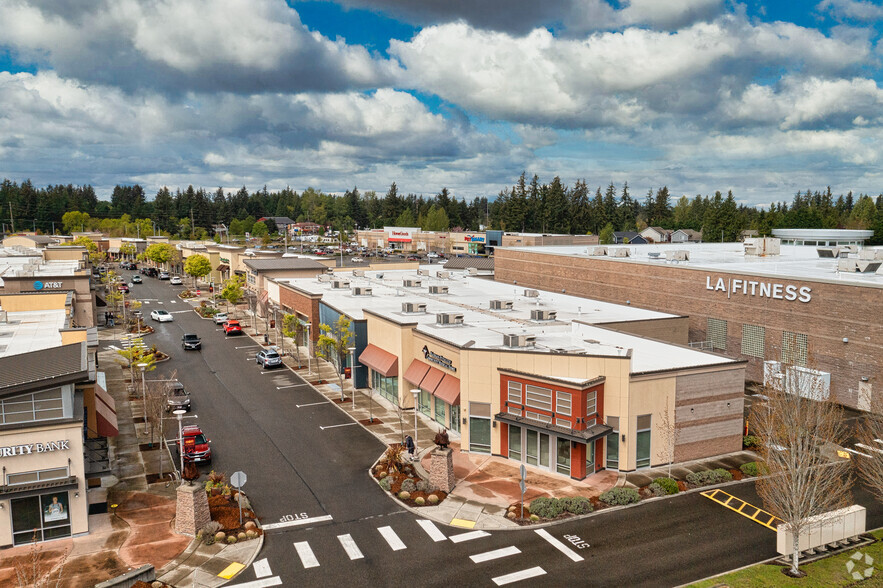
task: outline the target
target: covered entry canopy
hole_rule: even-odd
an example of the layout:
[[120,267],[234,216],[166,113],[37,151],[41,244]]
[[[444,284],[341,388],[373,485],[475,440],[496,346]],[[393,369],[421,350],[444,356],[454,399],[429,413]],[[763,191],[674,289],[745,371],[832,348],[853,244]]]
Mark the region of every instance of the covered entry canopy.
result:
[[371,368],[385,377],[389,377],[397,374],[398,370],[398,357],[372,344],[368,344],[363,352],[359,355],[359,362]]
[[509,424],[523,427],[545,433],[552,433],[560,437],[583,443],[587,443],[606,436],[614,430],[611,426],[601,423],[595,424],[584,430],[575,430],[564,427],[520,417],[506,413],[499,413],[494,416],[495,420]]

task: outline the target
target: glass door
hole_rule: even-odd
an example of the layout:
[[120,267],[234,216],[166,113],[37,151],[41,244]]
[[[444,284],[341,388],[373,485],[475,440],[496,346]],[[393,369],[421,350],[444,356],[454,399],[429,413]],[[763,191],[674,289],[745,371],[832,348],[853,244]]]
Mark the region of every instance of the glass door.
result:
[[512,425],[508,425],[509,458],[520,462],[522,459],[522,428]]
[[451,412],[450,429],[458,433],[460,432],[460,405],[451,405]]
[[587,476],[592,474],[596,472],[595,465],[595,441],[587,442],[586,455],[586,474]]
[[556,438],[556,469],[559,474],[571,475],[571,444],[568,439]]
[[490,419],[474,417],[469,417],[470,450],[479,453],[490,453],[491,447],[491,423]]
[[548,434],[540,433],[534,430],[528,429],[526,431],[525,462],[531,465],[537,465],[548,469],[550,465],[550,437]]
[[550,466],[550,436],[547,434],[539,433],[539,442],[540,440],[539,454],[540,466],[548,469]]

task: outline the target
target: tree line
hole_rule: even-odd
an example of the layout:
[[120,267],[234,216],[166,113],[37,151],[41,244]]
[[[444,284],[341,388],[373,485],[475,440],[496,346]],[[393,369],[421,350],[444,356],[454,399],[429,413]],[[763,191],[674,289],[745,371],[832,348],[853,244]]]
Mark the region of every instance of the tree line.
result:
[[[316,189],[269,191],[266,186],[251,193],[245,186],[237,191],[211,190],[189,186],[185,190],[162,188],[150,200],[140,185],[114,187],[110,200],[100,200],[91,186],[57,185],[40,188],[27,181],[17,183],[7,179],[0,182],[0,217],[7,230],[36,230],[43,233],[98,230],[114,236],[142,236],[157,233],[184,238],[209,238],[217,225],[226,225],[232,235],[264,230],[254,225],[260,217],[287,217],[297,221],[310,221],[341,231],[388,226],[406,226],[438,231],[494,229],[517,232],[596,234],[615,231],[639,231],[648,226],[701,231],[706,241],[736,241],[741,231],[750,229],[767,236],[773,228],[842,228],[875,230],[873,243],[883,243],[883,197],[849,193],[835,196],[831,189],[798,191],[791,202],[781,202],[764,209],[737,203],[733,193],[673,197],[667,186],[648,189],[642,196],[633,196],[628,182],[591,189],[585,179],[568,186],[557,177],[543,184],[537,175],[522,173],[512,186],[503,189],[494,197],[458,198],[445,187],[433,195],[400,194],[394,182],[385,194],[353,188],[341,194],[328,194]],[[269,223],[269,233],[277,228]]]

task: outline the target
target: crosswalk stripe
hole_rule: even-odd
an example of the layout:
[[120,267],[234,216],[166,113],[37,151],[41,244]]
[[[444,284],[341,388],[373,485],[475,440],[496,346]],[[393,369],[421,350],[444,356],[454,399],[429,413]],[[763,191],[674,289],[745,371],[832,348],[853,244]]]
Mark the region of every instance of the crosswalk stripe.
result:
[[519,549],[514,546],[498,549],[470,556],[470,559],[475,563],[480,563],[521,553]]
[[545,570],[538,566],[536,567],[496,577],[491,580],[498,586],[500,586],[539,576],[546,574]]
[[534,531],[557,549],[563,553],[574,562],[583,561],[584,558],[576,554],[562,542],[555,538],[544,529],[538,529]]
[[428,520],[422,519],[418,519],[417,522],[429,536],[434,542],[444,541],[446,537],[436,526],[433,522]]
[[364,556],[349,533],[337,537],[351,561],[352,560],[364,558]]
[[454,543],[458,543],[475,539],[491,535],[484,531],[478,530],[451,536],[449,539]]
[[271,577],[267,577],[252,581],[239,584],[227,585],[227,588],[265,588],[282,585],[282,582],[279,576],[275,576]]
[[854,446],[864,449],[868,450],[872,452],[879,453],[883,454],[883,450],[863,444],[864,443],[856,443],[856,445]]
[[378,530],[383,537],[387,542],[392,550],[395,551],[406,549],[406,546],[390,526],[379,527]]
[[267,557],[262,559],[254,562],[253,564],[253,568],[256,578],[261,578],[272,575],[271,569]]
[[319,563],[307,541],[302,542],[297,542],[293,544],[301,560],[304,567],[305,568],[319,567]]

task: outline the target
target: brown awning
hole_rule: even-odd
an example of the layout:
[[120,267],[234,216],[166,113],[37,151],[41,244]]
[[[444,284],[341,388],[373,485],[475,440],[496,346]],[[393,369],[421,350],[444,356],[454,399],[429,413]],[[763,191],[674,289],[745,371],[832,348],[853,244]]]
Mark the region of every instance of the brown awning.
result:
[[430,366],[420,360],[414,359],[410,364],[404,375],[405,380],[419,387],[420,382],[423,380],[430,368]]
[[386,377],[397,375],[398,369],[398,357],[372,344],[368,344],[364,351],[360,355],[358,359],[360,363],[369,367],[375,371]]
[[421,389],[434,394],[445,375],[442,371],[432,367],[430,367],[426,375],[419,385]]
[[439,385],[435,390],[434,395],[450,405],[459,405],[460,397],[460,380],[452,375],[446,374]]
[[229,265],[225,264],[220,264],[216,267],[216,271],[224,272],[225,271],[229,271]]

